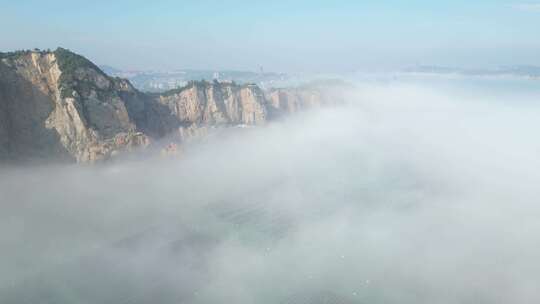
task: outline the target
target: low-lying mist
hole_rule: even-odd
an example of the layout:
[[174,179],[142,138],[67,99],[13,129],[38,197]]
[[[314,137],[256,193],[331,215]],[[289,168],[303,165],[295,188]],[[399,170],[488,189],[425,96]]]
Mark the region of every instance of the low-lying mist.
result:
[[0,169],[0,303],[440,303],[530,303],[539,302],[540,254],[539,156],[540,95],[490,89],[486,87],[435,86],[397,83],[360,85],[350,93],[348,105],[309,111],[263,127],[231,130],[188,146],[179,159],[153,159],[121,162],[98,166],[52,166]]

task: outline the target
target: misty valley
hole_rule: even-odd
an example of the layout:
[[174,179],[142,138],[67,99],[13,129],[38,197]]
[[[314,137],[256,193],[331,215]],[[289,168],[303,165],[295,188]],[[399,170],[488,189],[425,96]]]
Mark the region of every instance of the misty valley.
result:
[[128,80],[108,75],[87,59],[63,48],[55,51],[25,51],[0,55],[0,205],[0,303],[322,303],[529,303],[540,296],[537,286],[540,232],[538,225],[539,141],[535,140],[540,124],[540,87],[538,79],[513,75],[485,75],[416,73],[352,74],[274,88],[262,88],[257,84],[218,80],[187,82],[183,87],[161,92],[142,92]]

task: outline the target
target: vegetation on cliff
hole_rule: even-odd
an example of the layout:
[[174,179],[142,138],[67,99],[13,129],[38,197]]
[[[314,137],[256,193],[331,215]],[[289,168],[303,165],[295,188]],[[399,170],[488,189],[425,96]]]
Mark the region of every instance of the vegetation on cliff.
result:
[[151,95],[160,96],[158,95],[165,96],[170,96],[181,93],[182,92],[186,90],[190,89],[194,87],[201,88],[205,88],[211,85],[211,83],[203,79],[203,80],[198,81],[192,80],[190,81],[185,85],[181,87],[174,89],[169,90],[162,93],[156,93]]
[[94,79],[90,79],[83,71],[91,71],[96,73],[112,83],[112,79],[107,75],[97,66],[89,60],[82,56],[63,48],[59,48],[53,52],[57,60],[57,63],[62,73],[60,77],[61,98],[70,97],[74,97],[74,91],[81,95],[85,96],[89,94],[93,89],[100,97],[105,99],[114,96],[114,91],[111,85],[104,89],[99,87]]
[[66,76],[73,76],[77,68],[88,68],[93,69],[105,77],[108,77],[101,69],[89,60],[84,57],[73,52],[67,49],[61,48],[57,48],[54,52],[57,59],[57,62],[65,77]]
[[[71,97],[76,99],[76,94],[87,96],[91,91],[95,91],[100,98],[107,99],[116,96],[115,92],[115,86],[121,79],[116,77],[112,77],[108,75],[92,62],[83,56],[77,54],[67,49],[59,47],[55,51],[34,49],[35,50],[21,50],[10,52],[0,52],[0,59],[16,59],[34,53],[38,53],[43,55],[53,53],[57,59],[57,63],[62,73],[60,77],[61,98]],[[233,81],[229,82],[209,81],[202,79],[200,80],[191,80],[184,86],[166,91],[162,93],[142,93],[151,96],[170,96],[178,94],[186,90],[196,87],[199,89],[204,89],[210,87],[217,87],[230,86],[234,88],[239,88],[254,87],[257,85],[252,83],[238,84]],[[84,71],[93,71],[105,79],[109,81],[110,85],[106,88],[97,86],[95,80],[85,76]]]
[[[27,151],[31,155],[55,149],[62,152],[53,152],[81,162],[92,161],[108,157],[112,152],[122,150],[127,142],[122,134],[138,134],[137,146],[147,144],[148,138],[159,139],[171,135],[181,141],[190,136],[190,131],[178,131],[182,127],[198,127],[237,125],[255,125],[263,123],[269,119],[269,112],[278,107],[284,114],[290,108],[303,108],[296,104],[312,105],[317,103],[312,95],[294,93],[294,102],[275,93],[270,101],[256,84],[238,84],[233,82],[205,81],[190,81],[186,86],[159,94],[145,93],[134,88],[129,81],[109,76],[88,59],[63,48],[52,51],[31,50],[0,53],[0,86],[0,93],[10,91],[5,103],[4,111],[0,110],[0,114],[18,123],[14,128],[2,126],[2,120],[0,116],[0,132],[7,138],[15,138],[19,129],[27,133],[27,138],[14,142],[21,146],[11,150],[12,142],[1,142],[0,153],[4,150],[14,155],[12,151]],[[29,93],[28,85],[36,89]],[[29,125],[41,127],[35,130]],[[119,146],[110,146],[113,141]],[[76,100],[66,100],[67,96]],[[295,103],[289,107],[285,103]],[[44,137],[45,133],[52,136]]]
[[156,96],[164,96],[166,97],[178,94],[186,90],[196,87],[199,89],[205,89],[211,87],[217,88],[224,87],[232,87],[236,89],[249,88],[259,88],[256,84],[252,83],[238,84],[234,81],[228,82],[220,82],[216,80],[211,81],[211,82],[204,79],[198,81],[194,80],[189,81],[186,85],[178,88],[169,90],[161,93],[148,93],[149,95]]
[[45,50],[36,49],[32,50],[19,50],[8,52],[0,52],[0,59],[16,59],[22,56],[28,55],[32,53],[36,53],[45,54],[50,53],[50,50]]

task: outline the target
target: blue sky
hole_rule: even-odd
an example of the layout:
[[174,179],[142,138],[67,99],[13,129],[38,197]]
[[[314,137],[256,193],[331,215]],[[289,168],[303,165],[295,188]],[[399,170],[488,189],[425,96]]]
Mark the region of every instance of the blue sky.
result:
[[86,56],[99,64],[135,69],[171,69],[176,68],[257,70],[258,65],[273,71],[348,71],[367,68],[388,68],[422,64],[481,67],[527,64],[540,65],[540,1],[475,0],[435,1],[412,0],[408,1],[299,0],[251,1],[244,0],[214,1],[209,0],[187,1],[96,0],[92,1],[44,0],[0,0],[0,50],[67,47]]

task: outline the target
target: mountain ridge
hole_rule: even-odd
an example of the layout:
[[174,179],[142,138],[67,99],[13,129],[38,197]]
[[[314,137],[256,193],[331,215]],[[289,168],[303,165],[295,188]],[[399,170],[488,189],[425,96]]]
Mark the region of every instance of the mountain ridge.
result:
[[318,106],[327,103],[321,94],[314,91],[298,94],[298,89],[291,91],[280,89],[281,94],[266,92],[254,84],[237,84],[233,82],[205,81],[191,81],[184,87],[160,93],[147,93],[139,91],[126,79],[109,76],[96,65],[84,57],[63,48],[58,48],[54,51],[32,50],[0,53],[0,160],[53,159],[83,163],[102,161],[123,152],[145,147],[165,137],[181,143],[187,133],[196,133],[198,127],[241,125],[261,125],[281,115],[303,108]]

